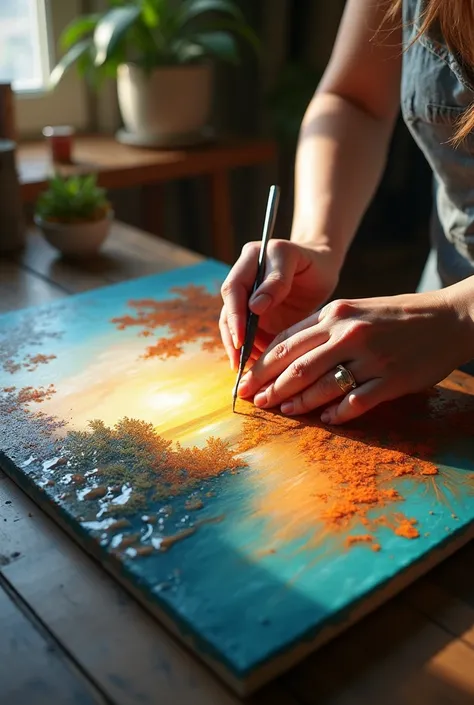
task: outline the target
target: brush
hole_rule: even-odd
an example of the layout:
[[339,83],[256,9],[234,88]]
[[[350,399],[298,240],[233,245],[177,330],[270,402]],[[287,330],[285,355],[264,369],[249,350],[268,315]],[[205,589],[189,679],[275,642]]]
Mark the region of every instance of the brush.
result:
[[[263,228],[262,239],[259,253],[257,273],[255,280],[249,299],[251,298],[263,282],[265,275],[267,245],[273,234],[275,224],[280,194],[280,190],[278,186],[272,185],[270,188],[265,218]],[[240,350],[240,357],[239,366],[236,383],[233,390],[233,402],[232,409],[234,413],[238,388],[241,378],[251,354],[253,347],[258,326],[259,316],[254,313],[248,308],[247,322],[244,342]]]

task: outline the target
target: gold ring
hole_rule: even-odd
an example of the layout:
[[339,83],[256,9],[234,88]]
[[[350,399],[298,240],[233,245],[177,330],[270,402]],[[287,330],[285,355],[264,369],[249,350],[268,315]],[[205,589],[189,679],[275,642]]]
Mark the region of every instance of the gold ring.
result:
[[352,373],[346,368],[342,364],[337,365],[336,370],[334,374],[334,378],[343,393],[343,394],[347,394],[351,389],[355,389],[357,385],[356,381]]

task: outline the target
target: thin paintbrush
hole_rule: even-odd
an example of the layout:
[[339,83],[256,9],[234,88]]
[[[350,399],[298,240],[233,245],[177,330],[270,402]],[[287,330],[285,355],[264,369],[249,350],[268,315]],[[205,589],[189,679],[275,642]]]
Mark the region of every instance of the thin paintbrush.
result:
[[[267,244],[272,236],[274,229],[280,194],[280,190],[278,186],[272,185],[270,189],[266,212],[263,229],[262,240],[259,254],[257,274],[249,300],[264,280],[265,273]],[[259,316],[248,309],[248,315],[244,343],[240,350],[240,360],[236,383],[233,392],[233,404],[232,409],[234,413],[236,403],[238,386],[244,370],[252,351],[259,320]]]

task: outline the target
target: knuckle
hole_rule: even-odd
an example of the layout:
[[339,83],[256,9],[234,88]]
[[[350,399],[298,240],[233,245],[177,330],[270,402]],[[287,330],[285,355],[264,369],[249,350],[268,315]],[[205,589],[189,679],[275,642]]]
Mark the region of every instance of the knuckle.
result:
[[288,356],[289,350],[287,341],[283,340],[277,343],[273,350],[273,354],[276,360],[283,360]]
[[255,253],[255,252],[259,246],[259,244],[255,241],[249,241],[251,242],[247,242],[243,245],[241,253],[245,256]]
[[234,286],[234,282],[232,278],[227,278],[223,283],[221,287],[221,294],[222,298],[226,299],[228,297],[233,293]]
[[282,272],[278,271],[270,272],[265,281],[266,286],[270,287],[274,290],[283,290],[287,288],[289,283],[288,279]]
[[368,321],[360,319],[353,319],[345,323],[342,338],[357,342],[363,342],[367,348],[372,326]]
[[302,359],[298,359],[292,363],[288,369],[289,374],[291,379],[302,379],[307,375],[308,371],[308,363]]
[[328,304],[325,308],[327,313],[331,316],[337,318],[347,318],[354,315],[355,306],[349,301],[345,299],[336,299]]
[[347,401],[348,401],[349,406],[353,409],[357,411],[362,411],[368,407],[368,403],[366,397],[359,395],[353,394],[349,394]]
[[302,414],[307,413],[310,409],[308,402],[303,395],[299,395],[293,398],[294,412],[296,414]]
[[269,246],[273,252],[278,253],[284,253],[288,248],[288,246],[289,242],[281,239],[275,239],[270,241]]
[[266,395],[268,403],[271,406],[275,405],[276,402],[277,404],[277,396],[278,396],[276,392],[274,382],[267,387],[266,391]]

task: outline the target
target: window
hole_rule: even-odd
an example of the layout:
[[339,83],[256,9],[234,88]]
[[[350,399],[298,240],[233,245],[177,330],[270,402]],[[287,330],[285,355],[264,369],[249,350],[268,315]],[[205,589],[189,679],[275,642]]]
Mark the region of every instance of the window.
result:
[[29,92],[40,91],[45,88],[50,69],[46,16],[45,0],[1,0],[0,5],[0,81],[11,82],[16,92]]

